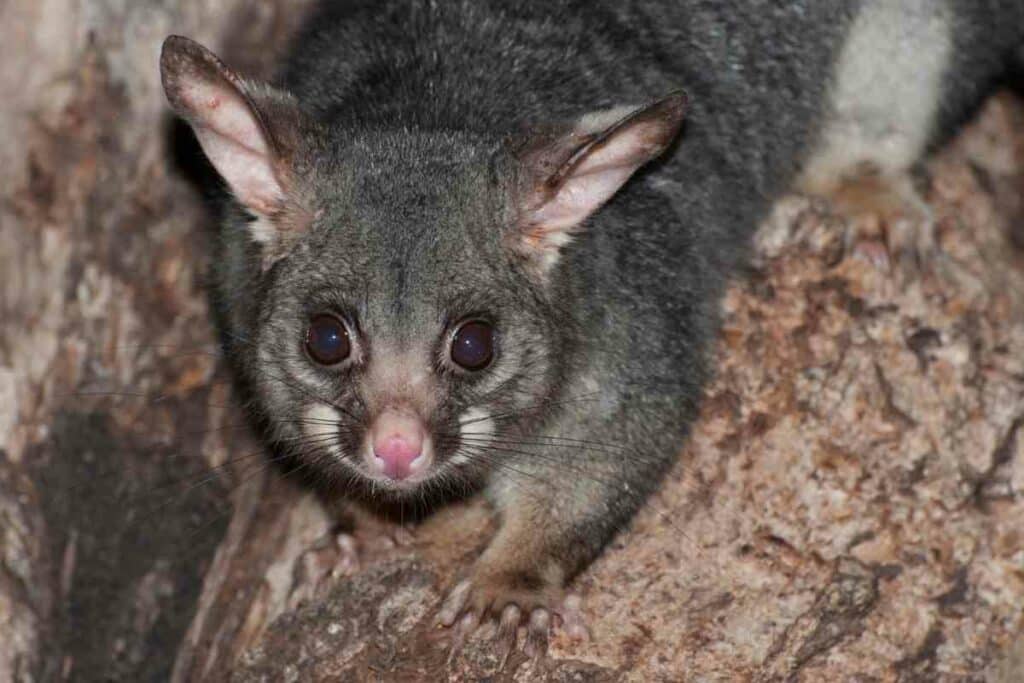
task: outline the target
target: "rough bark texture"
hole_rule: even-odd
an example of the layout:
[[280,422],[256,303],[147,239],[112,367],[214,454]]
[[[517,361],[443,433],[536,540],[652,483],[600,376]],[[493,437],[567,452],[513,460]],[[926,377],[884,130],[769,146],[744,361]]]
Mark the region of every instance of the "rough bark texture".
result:
[[0,165],[0,680],[493,680],[1012,681],[1024,678],[1024,432],[1024,259],[1013,246],[1024,190],[1024,104],[1005,93],[989,101],[971,127],[932,160],[928,192],[945,258],[925,277],[902,283],[886,268],[876,230],[867,220],[851,242],[824,205],[787,198],[760,232],[757,265],[727,296],[718,380],[709,388],[702,419],[664,488],[623,536],[575,584],[592,637],[579,643],[556,631],[549,655],[536,663],[515,655],[501,672],[484,630],[449,667],[431,617],[443,591],[476,554],[491,523],[479,502],[442,510],[407,532],[363,514],[345,519],[265,468],[218,361],[203,288],[209,217],[190,178],[203,177],[202,159],[165,112],[155,60],[164,35],[183,32],[214,45],[250,73],[266,69],[304,4],[272,0],[165,2],[11,0],[0,5],[3,33]]

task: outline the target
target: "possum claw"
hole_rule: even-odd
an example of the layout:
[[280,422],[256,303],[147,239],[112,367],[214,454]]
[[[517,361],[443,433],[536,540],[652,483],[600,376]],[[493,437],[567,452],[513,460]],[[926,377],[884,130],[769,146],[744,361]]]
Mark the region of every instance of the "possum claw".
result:
[[515,604],[509,604],[503,608],[494,639],[499,655],[499,669],[503,670],[511,653],[516,649],[518,627],[521,620],[521,611]]
[[[539,659],[546,654],[553,625],[558,625],[572,640],[584,640],[589,635],[579,614],[579,597],[571,594],[564,601],[550,600],[550,591],[524,593],[521,589],[502,591],[499,584],[485,581],[480,584],[471,579],[460,581],[451,591],[439,609],[437,620],[439,626],[454,626],[448,662],[452,661],[461,650],[468,636],[489,616],[497,621],[493,641],[501,669],[505,668],[512,654],[516,651],[520,626],[526,631],[521,650],[531,659]],[[551,607],[551,603],[560,603],[558,607]]]
[[447,659],[447,664],[450,665],[461,652],[467,639],[476,629],[479,625],[479,619],[475,613],[470,612],[463,615],[463,616],[454,627],[452,639]]
[[561,621],[561,628],[568,637],[575,641],[584,642],[590,640],[590,633],[587,627],[581,611],[581,598],[575,594],[571,594],[566,597],[558,614]]
[[459,615],[465,608],[472,587],[472,583],[468,580],[463,580],[453,588],[442,605],[438,613],[437,622],[440,626],[450,627],[454,624]]
[[551,624],[551,614],[547,609],[537,608],[531,613],[526,632],[526,637],[523,648],[525,653],[532,658],[538,659],[544,656],[547,650]]

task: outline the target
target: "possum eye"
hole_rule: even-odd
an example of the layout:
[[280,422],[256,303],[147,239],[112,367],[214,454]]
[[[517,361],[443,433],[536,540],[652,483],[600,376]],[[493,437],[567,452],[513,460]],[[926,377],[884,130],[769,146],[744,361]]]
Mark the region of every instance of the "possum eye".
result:
[[348,331],[344,323],[333,315],[321,314],[312,318],[306,332],[305,345],[308,354],[317,363],[323,365],[334,365],[344,360],[350,355],[351,345]]
[[460,326],[452,337],[451,346],[451,358],[453,362],[467,370],[474,371],[481,370],[489,364],[493,357],[493,328],[489,323],[477,320],[468,322]]

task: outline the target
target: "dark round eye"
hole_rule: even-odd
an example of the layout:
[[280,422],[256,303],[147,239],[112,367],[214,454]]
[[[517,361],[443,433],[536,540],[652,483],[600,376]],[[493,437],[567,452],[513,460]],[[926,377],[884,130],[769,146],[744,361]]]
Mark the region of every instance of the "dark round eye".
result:
[[305,343],[307,351],[312,359],[321,365],[334,365],[344,360],[350,355],[351,345],[348,332],[344,323],[332,315],[320,314],[312,319],[307,330]]
[[493,357],[493,329],[490,324],[482,321],[472,321],[464,324],[457,330],[452,339],[451,348],[451,359],[458,365],[468,370],[474,371],[482,369],[490,363]]

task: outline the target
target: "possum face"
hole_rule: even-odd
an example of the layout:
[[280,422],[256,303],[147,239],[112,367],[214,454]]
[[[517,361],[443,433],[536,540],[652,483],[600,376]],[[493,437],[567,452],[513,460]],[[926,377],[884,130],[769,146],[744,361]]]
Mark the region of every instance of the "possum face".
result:
[[482,444],[537,419],[557,380],[566,332],[553,305],[508,254],[499,238],[504,214],[500,182],[472,145],[449,136],[363,133],[356,138],[346,135],[328,145],[344,160],[343,170],[320,178],[314,194],[323,199],[303,238],[266,271],[267,292],[254,344],[259,359],[252,372],[257,394],[282,443],[297,443],[300,456],[319,472],[342,480],[353,476],[373,483],[377,490],[412,491],[429,482],[468,485],[496,463]]
[[277,444],[294,453],[304,469],[339,482],[353,480],[393,494],[421,493],[429,485],[470,486],[503,463],[502,444],[540,428],[570,367],[576,331],[559,256],[588,217],[610,198],[637,168],[662,152],[678,130],[685,102],[678,94],[648,105],[587,114],[578,120],[540,127],[515,139],[445,131],[346,127],[312,119],[289,94],[239,79],[206,50],[186,39],[170,38],[161,60],[165,88],[174,109],[191,123],[204,150],[250,221],[226,225],[225,240],[246,240],[252,257],[244,276],[224,284],[227,305],[257,295],[241,288],[257,282],[260,300],[245,303],[254,312],[235,354]]

